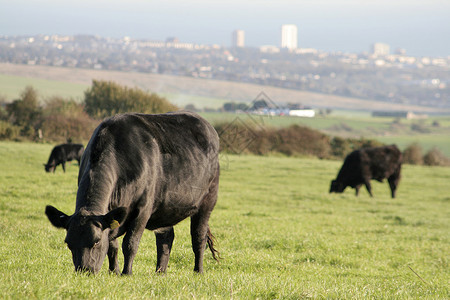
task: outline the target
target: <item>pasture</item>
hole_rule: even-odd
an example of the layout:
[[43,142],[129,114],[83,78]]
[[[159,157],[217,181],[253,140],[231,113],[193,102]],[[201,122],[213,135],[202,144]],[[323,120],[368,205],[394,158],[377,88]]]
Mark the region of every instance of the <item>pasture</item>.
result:
[[[264,125],[282,127],[298,124],[316,129],[333,136],[375,139],[388,144],[395,143],[403,150],[412,143],[418,142],[425,152],[436,147],[448,157],[450,157],[450,119],[448,111],[421,107],[419,111],[426,113],[432,113],[427,120],[402,120],[398,122],[393,118],[377,118],[371,117],[370,111],[374,109],[385,109],[393,106],[366,100],[358,100],[355,105],[355,99],[339,97],[321,94],[230,82],[200,80],[191,78],[129,72],[108,71],[8,64],[0,64],[0,100],[4,99],[10,101],[18,98],[27,85],[33,86],[37,90],[43,102],[51,96],[60,96],[82,102],[84,98],[84,92],[89,88],[92,79],[111,80],[123,85],[134,86],[147,91],[156,92],[181,108],[191,103],[200,109],[207,108],[219,109],[226,102],[250,102],[263,90],[275,100],[297,102],[317,108],[341,106],[341,109],[334,109],[330,115],[313,118],[283,117],[265,117],[262,121]],[[229,122],[236,118],[236,114],[220,113],[201,113],[209,122]],[[397,110],[404,110],[417,109],[417,107],[402,106]],[[435,121],[440,126],[432,126]],[[207,87],[209,92],[202,94]],[[416,130],[410,130],[414,124]],[[349,106],[344,103],[354,103]],[[434,113],[444,113],[438,116]],[[355,107],[361,110],[356,111]]]
[[449,298],[450,216],[450,168],[411,166],[404,166],[397,198],[391,200],[387,183],[372,182],[374,198],[370,198],[366,190],[361,189],[359,198],[354,196],[354,190],[347,190],[342,194],[328,194],[329,184],[340,168],[342,162],[300,158],[221,155],[222,170],[218,203],[210,219],[211,230],[216,237],[222,258],[219,264],[213,260],[209,251],[205,252],[205,273],[201,275],[194,274],[188,219],[175,226],[175,240],[166,276],[155,274],[156,254],[154,235],[148,231],[144,233],[134,265],[134,274],[130,276],[116,276],[108,273],[106,260],[100,273],[94,276],[74,273],[70,252],[64,244],[65,232],[52,227],[44,214],[45,205],[51,204],[68,213],[72,213],[75,205],[78,165],[68,165],[64,174],[59,166],[54,174],[46,174],[43,165],[47,160],[53,145],[24,143],[0,142],[0,299],[62,298],[91,299],[200,299],[292,299],[325,298],[330,299],[363,298],[386,299]]

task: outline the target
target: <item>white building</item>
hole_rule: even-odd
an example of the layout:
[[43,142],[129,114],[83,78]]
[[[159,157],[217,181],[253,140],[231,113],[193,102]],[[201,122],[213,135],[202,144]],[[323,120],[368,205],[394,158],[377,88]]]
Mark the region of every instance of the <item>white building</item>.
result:
[[371,52],[372,54],[378,56],[384,56],[389,55],[390,51],[390,47],[388,44],[382,43],[374,43],[373,45],[372,43]]
[[260,52],[265,53],[278,53],[280,52],[280,48],[276,47],[278,46],[268,45],[264,45],[259,47]]
[[314,117],[315,115],[315,111],[312,109],[300,109],[298,110],[290,110],[289,112],[289,116],[306,117]]
[[245,45],[245,32],[242,30],[234,30],[232,34],[232,46],[235,47],[243,48]]
[[287,24],[289,25],[282,25],[281,30],[281,48],[286,48],[290,50],[293,50],[297,48],[298,44],[298,31],[297,26],[292,24]]

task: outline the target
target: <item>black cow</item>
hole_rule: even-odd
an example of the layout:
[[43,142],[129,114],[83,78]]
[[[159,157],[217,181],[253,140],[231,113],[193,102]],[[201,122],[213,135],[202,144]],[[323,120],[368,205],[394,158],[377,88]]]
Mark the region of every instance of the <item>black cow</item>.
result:
[[394,145],[380,147],[364,148],[351,152],[345,159],[343,165],[338,174],[337,178],[331,182],[330,192],[342,193],[347,186],[355,188],[357,196],[363,183],[371,196],[372,196],[370,181],[372,179],[382,182],[384,178],[388,178],[392,198],[395,198],[396,190],[400,179],[400,175],[402,160],[402,155],[399,149]]
[[157,252],[156,272],[166,272],[174,235],[173,226],[187,217],[191,218],[190,230],[195,261],[194,271],[201,273],[203,269],[203,255],[207,242],[215,260],[217,251],[214,249],[213,238],[209,228],[208,221],[216,202],[219,184],[219,138],[214,128],[197,114],[186,112],[156,115],[132,114],[118,115],[102,122],[94,132],[83,156],[78,178],[78,188],[75,212],[70,217],[51,206],[46,207],[46,214],[53,225],[67,230],[65,241],[72,253],[75,270],[85,270],[95,273],[99,271],[107,253],[109,260],[109,270],[118,273],[118,242],[116,238],[125,234],[122,245],[124,260],[123,274],[132,274],[132,265],[142,235],[145,229],[154,230],[156,238]]
[[77,160],[79,165],[84,151],[84,146],[81,144],[62,144],[54,147],[51,153],[47,164],[44,164],[46,172],[55,172],[56,167],[61,163],[64,173],[65,171],[65,162],[68,161]]

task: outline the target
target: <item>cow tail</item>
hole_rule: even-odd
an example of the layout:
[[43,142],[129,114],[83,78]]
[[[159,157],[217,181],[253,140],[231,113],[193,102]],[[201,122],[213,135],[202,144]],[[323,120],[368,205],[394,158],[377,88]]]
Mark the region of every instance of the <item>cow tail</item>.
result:
[[211,251],[213,257],[217,262],[221,258],[220,255],[219,251],[214,247],[214,242],[217,242],[216,238],[214,236],[211,232],[209,227],[208,225],[207,236],[207,244],[209,248]]

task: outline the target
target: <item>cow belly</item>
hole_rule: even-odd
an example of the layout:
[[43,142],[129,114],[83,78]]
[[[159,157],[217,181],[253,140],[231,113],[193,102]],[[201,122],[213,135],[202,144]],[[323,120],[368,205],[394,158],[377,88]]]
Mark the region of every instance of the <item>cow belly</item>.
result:
[[156,229],[175,225],[188,217],[189,217],[196,213],[198,209],[196,206],[192,206],[188,207],[181,207],[173,208],[169,211],[166,209],[163,211],[154,212],[147,223],[146,228],[150,230],[156,230]]

